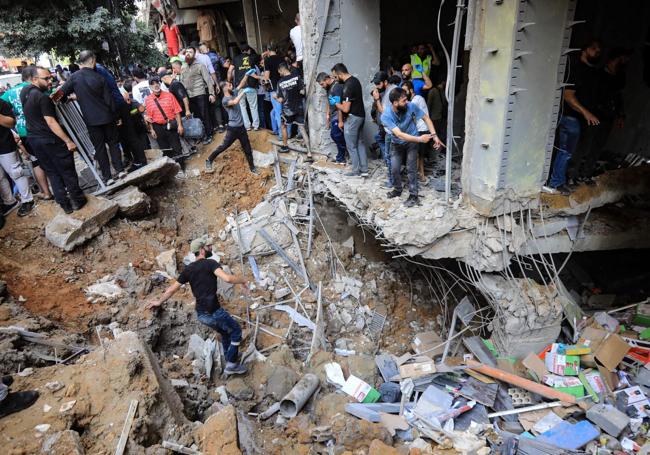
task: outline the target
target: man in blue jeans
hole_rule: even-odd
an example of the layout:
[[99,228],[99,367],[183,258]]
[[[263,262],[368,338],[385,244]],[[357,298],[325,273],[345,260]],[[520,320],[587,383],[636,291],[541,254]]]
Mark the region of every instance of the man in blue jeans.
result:
[[217,277],[230,284],[241,284],[244,293],[248,293],[248,282],[244,277],[226,273],[215,259],[211,259],[213,240],[205,236],[191,241],[190,250],[196,256],[196,260],[184,268],[176,281],[168,287],[160,299],[148,302],[144,308],[148,309],[159,306],[177,292],[183,284],[189,283],[196,302],[197,317],[199,321],[215,330],[220,334],[225,357],[227,362],[224,372],[226,375],[243,374],[247,372],[246,367],[237,361],[238,357],[238,350],[242,337],[241,327],[219,303],[217,295]]
[[337,153],[335,161],[338,164],[345,164],[347,151],[343,130],[343,113],[336,108],[336,104],[341,102],[343,91],[343,86],[337,82],[327,73],[322,72],[318,74],[316,79],[320,86],[327,92],[328,106],[326,117],[326,125],[330,130],[330,136],[337,148]]
[[[542,190],[549,193],[561,193],[567,195],[571,192],[567,184],[567,170],[577,148],[582,131],[588,128],[595,128],[600,124],[600,120],[592,113],[596,107],[599,97],[599,70],[596,65],[600,57],[601,51],[601,43],[596,40],[592,40],[583,47],[579,58],[569,59],[566,82],[568,86],[564,89],[563,100],[563,112],[558,124],[557,137],[557,152],[554,159],[548,185],[543,187]],[[581,164],[573,162],[572,169],[579,169]]]

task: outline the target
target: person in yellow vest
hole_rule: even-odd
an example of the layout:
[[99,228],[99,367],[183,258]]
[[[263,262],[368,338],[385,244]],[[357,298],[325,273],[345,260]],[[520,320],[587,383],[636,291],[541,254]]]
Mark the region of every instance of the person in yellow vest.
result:
[[422,95],[422,91],[431,87],[424,87],[427,79],[430,78],[432,66],[439,66],[440,62],[434,49],[431,44],[426,44],[421,43],[416,47],[416,52],[410,55],[410,63],[412,70],[409,78],[413,81],[416,91],[416,93]]

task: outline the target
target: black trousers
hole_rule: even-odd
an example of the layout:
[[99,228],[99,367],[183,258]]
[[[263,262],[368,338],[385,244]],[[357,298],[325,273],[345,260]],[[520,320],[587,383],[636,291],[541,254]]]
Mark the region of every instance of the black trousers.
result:
[[119,116],[123,124],[119,127],[120,141],[123,147],[130,152],[133,164],[138,165],[146,165],[146,157],[144,152],[145,148],[145,136],[136,131],[134,118],[130,113],[130,106],[124,103],[118,107]]
[[[87,126],[90,138],[95,150],[94,158],[99,164],[101,174],[104,180],[110,179],[112,175],[111,170],[111,161],[113,167],[117,173],[122,172],[124,168],[122,160],[121,151],[118,145],[119,141],[119,136],[117,127],[115,123],[96,126]],[[110,162],[106,148],[107,144],[110,151]]]
[[76,202],[80,202],[85,199],[84,195],[80,187],[74,161],[74,154],[68,150],[64,143],[59,139],[50,139],[33,137],[29,137],[28,140],[30,147],[49,180],[55,200],[62,208],[70,207],[70,199]]
[[227,126],[226,133],[223,142],[210,154],[208,160],[212,162],[220,154],[233,144],[235,140],[239,140],[247,160],[250,169],[254,168],[252,148],[244,126],[235,127]]
[[152,126],[156,134],[157,141],[161,149],[171,149],[173,152],[170,154],[166,153],[164,154],[173,157],[183,154],[182,148],[177,130],[167,130],[166,125],[162,125],[154,123]]
[[225,111],[222,105],[223,94],[221,91],[216,97],[216,101],[210,109],[210,111],[213,115],[212,119],[212,123],[213,127],[222,126],[227,125],[227,120],[226,116]]
[[192,112],[196,117],[200,118],[204,126],[206,138],[212,134],[213,129],[212,122],[209,110],[211,105],[210,104],[208,95],[203,94],[195,97],[189,97],[190,108]]
[[578,145],[574,153],[569,164],[568,174],[569,178],[588,178],[593,177],[596,169],[597,163],[601,156],[606,143],[613,126],[613,120],[606,119],[599,117],[602,122],[598,125],[583,126],[580,135]]

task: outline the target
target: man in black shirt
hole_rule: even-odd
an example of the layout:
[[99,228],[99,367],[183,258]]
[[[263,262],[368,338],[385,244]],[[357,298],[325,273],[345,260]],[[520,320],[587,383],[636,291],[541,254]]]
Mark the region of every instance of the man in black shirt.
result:
[[178,102],[182,110],[181,117],[189,118],[191,115],[189,100],[189,96],[183,84],[179,80],[174,77],[175,75],[173,70],[164,70],[159,73],[160,80],[166,85],[170,93],[172,93]]
[[251,122],[247,110],[248,105],[252,119],[252,126],[255,130],[259,129],[259,121],[257,92],[259,85],[260,75],[256,74],[255,71],[260,57],[246,44],[241,47],[242,52],[233,59],[233,85],[238,87],[245,75],[249,76],[247,80],[247,87],[254,89],[246,92],[240,103],[244,125],[247,130],[251,130]]
[[[90,51],[82,51],[79,56],[80,70],[71,75],[64,85],[60,89],[65,96],[69,95],[74,92],[80,106],[95,152],[95,158],[99,165],[102,177],[108,186],[114,183],[111,171],[111,162],[120,179],[126,176],[118,143],[119,137],[116,121],[118,113],[109,87],[106,81],[101,75],[94,71],[96,60],[94,53]],[[106,149],[106,143],[110,150],[110,162]]]
[[[278,68],[279,73],[281,77],[278,82],[278,88],[277,92],[274,96],[282,105],[282,131],[283,145],[279,151],[285,153],[289,151],[288,146],[288,133],[287,129],[289,124],[296,124],[303,138],[308,142],[308,138],[306,130],[304,127],[304,110],[303,106],[304,98],[304,85],[302,77],[298,71],[294,69],[293,73],[289,70],[289,66],[283,61]],[[307,159],[312,160],[310,148],[308,146],[308,152]]]
[[330,131],[330,135],[337,148],[337,154],[335,162],[339,164],[345,164],[347,150],[343,130],[343,116],[341,111],[336,108],[336,104],[341,102],[343,95],[343,85],[334,80],[331,76],[324,72],[318,74],[316,79],[320,86],[327,92],[328,106],[329,106],[326,117],[326,124]]
[[341,101],[335,104],[336,108],[344,115],[344,126],[343,130],[346,144],[351,160],[352,168],[350,172],[346,173],[347,176],[357,176],[368,177],[368,172],[367,151],[360,142],[361,131],[365,120],[365,108],[363,102],[362,88],[358,79],[349,73],[346,66],[342,63],[338,63],[332,69],[332,73],[339,83],[343,83],[343,97]]
[[228,375],[237,374],[244,374],[247,370],[245,366],[237,362],[238,350],[242,337],[241,327],[224,308],[220,306],[217,295],[217,277],[228,283],[235,284],[241,284],[244,293],[248,293],[248,282],[243,276],[233,275],[225,272],[220,263],[211,258],[213,240],[205,236],[192,241],[190,247],[191,252],[196,256],[196,260],[187,266],[180,274],[176,282],[169,286],[161,298],[147,303],[145,308],[149,309],[155,307],[160,306],[180,289],[181,285],[189,283],[196,302],[197,317],[200,322],[214,329],[220,334],[225,357],[227,362],[224,372]]
[[276,46],[272,45],[267,45],[266,51],[264,55],[264,79],[269,81],[271,87],[270,89],[271,101],[273,108],[271,114],[271,124],[273,133],[279,137],[281,137],[281,123],[282,107],[275,97],[277,92],[280,75],[278,71],[279,64],[283,62],[282,57],[278,56],[276,52]]
[[70,213],[74,210],[78,210],[85,205],[86,199],[79,185],[74,161],[73,152],[77,149],[76,145],[65,132],[58,123],[53,102],[44,92],[50,89],[52,77],[47,69],[33,66],[29,68],[30,84],[24,87],[20,95],[27,126],[27,140],[41,166],[48,176],[56,201],[66,213]]
[[[564,89],[563,100],[563,111],[559,121],[557,132],[557,152],[553,162],[548,187],[544,187],[543,191],[567,194],[571,191],[566,184],[567,180],[567,168],[576,150],[581,134],[586,129],[597,125],[601,122],[592,112],[595,107],[597,96],[597,86],[598,70],[595,66],[601,54],[601,45],[599,41],[593,40],[583,47],[579,58],[569,60],[566,71],[566,83],[570,84]],[[571,176],[575,177],[575,165],[570,172]],[[573,158],[573,163],[577,162]]]

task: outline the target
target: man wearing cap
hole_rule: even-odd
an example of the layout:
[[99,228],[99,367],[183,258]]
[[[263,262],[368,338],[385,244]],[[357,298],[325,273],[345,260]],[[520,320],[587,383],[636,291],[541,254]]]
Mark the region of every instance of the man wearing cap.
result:
[[389,130],[382,125],[381,118],[384,112],[391,109],[391,104],[389,100],[389,94],[397,86],[388,82],[388,74],[384,71],[378,71],[375,75],[372,81],[376,88],[372,92],[373,101],[377,114],[377,122],[379,129],[377,136],[377,142],[382,152],[383,158],[386,164],[388,177],[385,185],[388,189],[393,187],[393,180],[391,170],[391,161],[390,154],[391,134]]
[[179,135],[183,135],[184,132],[180,115],[182,110],[178,102],[173,94],[161,89],[161,82],[159,77],[155,76],[149,80],[149,85],[152,93],[145,98],[145,121],[151,124],[153,128],[151,133],[153,138],[157,140],[161,149],[173,149],[172,157],[177,157],[183,153]]
[[247,280],[242,276],[229,274],[224,271],[220,263],[213,259],[209,259],[212,255],[212,248],[213,240],[206,236],[191,241],[190,249],[197,259],[183,269],[176,282],[169,286],[160,299],[151,301],[144,305],[146,309],[160,306],[180,289],[181,285],[189,283],[196,302],[197,317],[199,321],[215,330],[220,334],[225,357],[227,362],[224,372],[228,375],[247,373],[246,367],[237,361],[239,345],[242,338],[241,327],[224,308],[220,306],[217,295],[217,277],[228,283],[242,285],[243,292],[248,293]]

